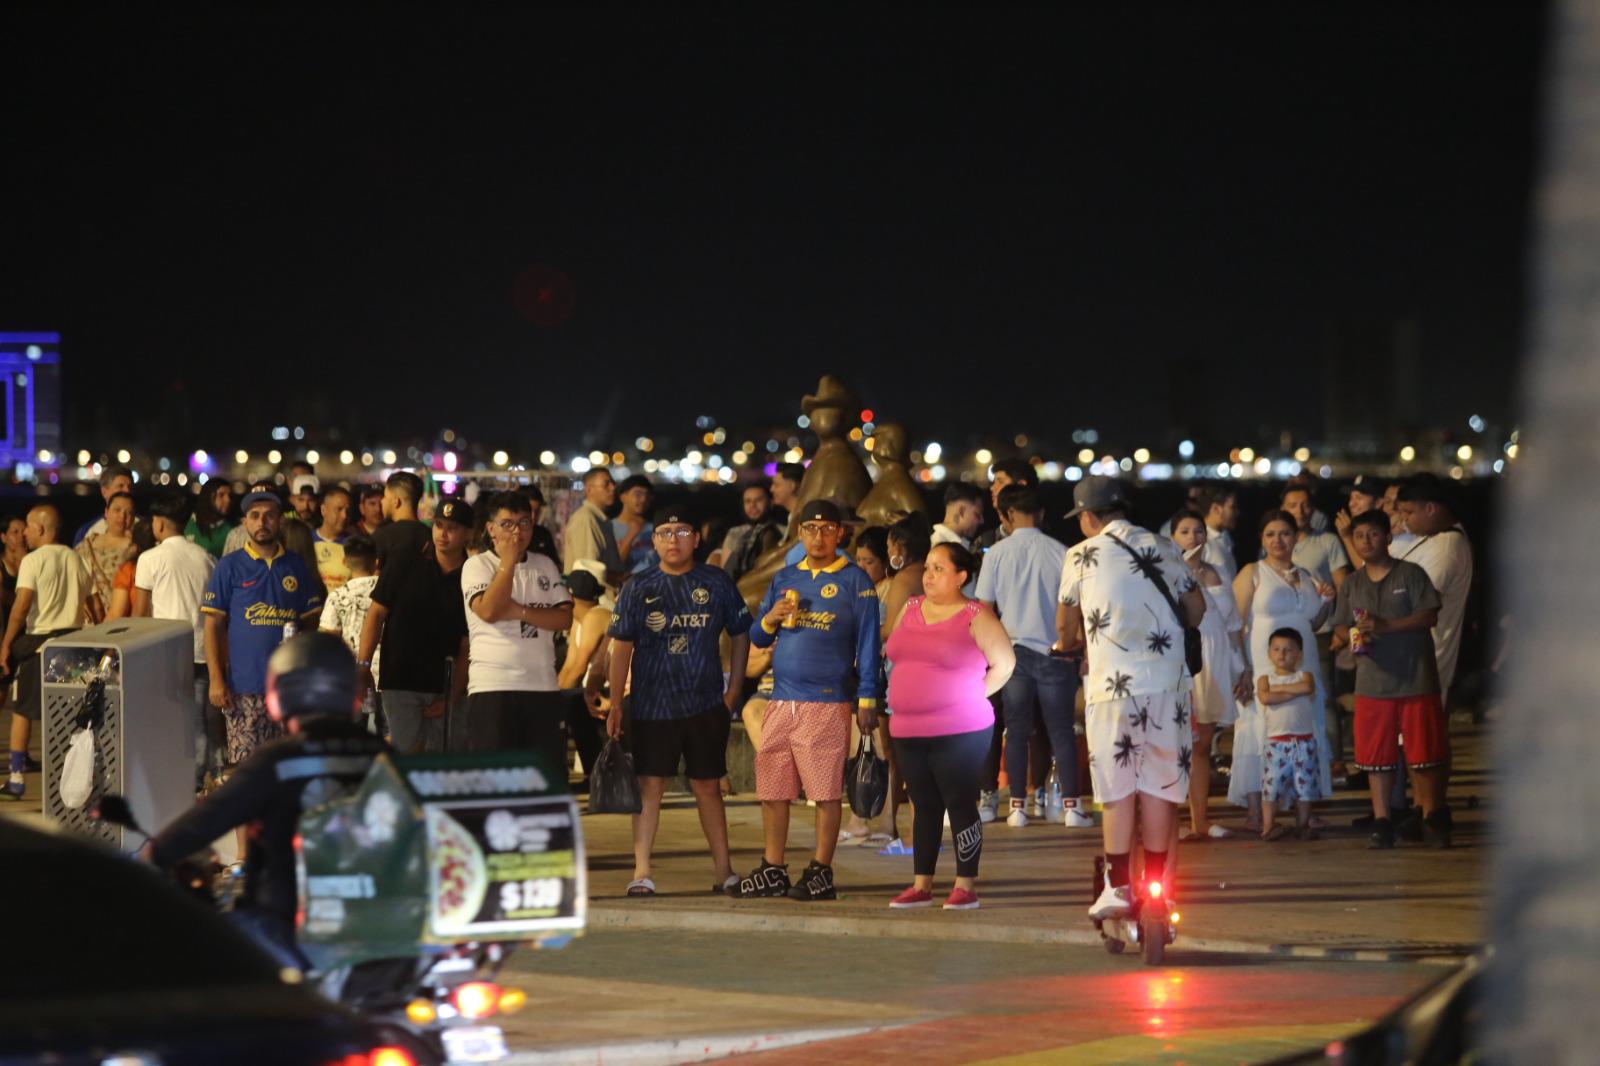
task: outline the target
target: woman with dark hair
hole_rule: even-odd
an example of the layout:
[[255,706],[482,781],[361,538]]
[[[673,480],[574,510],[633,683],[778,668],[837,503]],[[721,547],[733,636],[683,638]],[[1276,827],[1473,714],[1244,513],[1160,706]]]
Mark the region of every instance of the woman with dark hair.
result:
[[925,517],[919,514],[914,514],[893,524],[887,531],[886,540],[891,587],[879,597],[884,609],[883,637],[886,641],[893,627],[892,623],[911,597],[921,592],[924,563],[931,546],[931,530]]
[[896,909],[931,907],[934,875],[947,812],[956,853],[956,880],[943,909],[968,910],[980,906],[975,889],[984,832],[977,808],[980,772],[993,734],[993,711],[988,698],[1001,689],[1015,668],[1015,654],[1008,635],[995,614],[961,592],[978,566],[973,554],[955,541],[933,545],[924,559],[923,595],[910,597],[894,618],[884,655],[893,665],[889,679],[890,733],[914,808],[913,827],[914,883],[889,904]]
[[112,604],[115,579],[122,565],[133,560],[138,552],[132,533],[135,518],[133,496],[126,492],[116,492],[108,499],[104,513],[105,527],[103,532],[91,534],[78,544],[76,549],[91,577],[94,593],[92,600],[92,615],[95,622],[103,621]]
[[185,538],[203,548],[215,558],[221,558],[228,536],[235,524],[230,520],[234,499],[234,490],[231,482],[223,478],[209,480],[195,499],[194,512],[184,531]]
[[[1248,636],[1251,687],[1253,691],[1259,678],[1273,673],[1267,649],[1272,633],[1288,626],[1301,634],[1304,652],[1303,667],[1316,679],[1315,708],[1316,745],[1319,764],[1320,794],[1307,799],[1325,799],[1331,796],[1330,758],[1326,738],[1322,669],[1316,653],[1315,631],[1332,611],[1334,589],[1292,562],[1298,527],[1294,516],[1278,509],[1266,513],[1260,525],[1263,558],[1242,568],[1233,583],[1236,605]],[[1233,762],[1229,788],[1229,800],[1248,809],[1247,827],[1258,832],[1262,829],[1260,810],[1263,760],[1266,743],[1263,712],[1255,700],[1241,706],[1235,730]]]
[[1207,608],[1200,625],[1204,669],[1194,679],[1192,724],[1195,759],[1190,773],[1189,800],[1192,828],[1180,835],[1180,840],[1222,839],[1231,835],[1230,831],[1208,819],[1212,743],[1218,729],[1234,724],[1238,703],[1253,700],[1243,647],[1242,628],[1233,592],[1216,568],[1202,559],[1208,532],[1204,519],[1197,511],[1182,509],[1170,519],[1171,539],[1178,545],[1192,574],[1206,596]]

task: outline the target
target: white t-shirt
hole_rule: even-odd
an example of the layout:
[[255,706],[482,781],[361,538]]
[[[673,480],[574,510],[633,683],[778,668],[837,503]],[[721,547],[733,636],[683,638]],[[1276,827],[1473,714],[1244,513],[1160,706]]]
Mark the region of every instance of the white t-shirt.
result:
[[92,581],[81,557],[73,549],[61,544],[48,544],[30,551],[23,558],[18,570],[17,588],[33,590],[34,596],[26,622],[26,633],[37,634],[82,627],[85,621],[85,600],[92,590]]
[[204,627],[200,607],[202,597],[215,566],[215,560],[206,550],[179,535],[170,537],[144,552],[137,558],[134,585],[150,593],[152,617],[189,622],[194,628],[194,663],[205,662]]
[[936,524],[932,527],[929,546],[944,543],[956,543],[970,550],[972,543],[941,522]]
[[[372,593],[379,579],[376,575],[353,577],[331,591],[319,619],[319,629],[339,634],[354,655],[359,655],[360,639],[372,601]],[[381,647],[374,649],[370,669],[375,687],[380,687]]]
[[[467,559],[461,576],[470,646],[468,695],[495,691],[555,691],[558,687],[553,633],[513,618],[494,623],[485,622],[472,609],[472,603],[488,589],[500,567],[500,560],[492,550]],[[554,563],[541,554],[531,552],[514,570],[511,598],[517,603],[539,607],[554,607],[572,600]]]
[[1400,548],[1390,550],[1394,556],[1421,566],[1428,575],[1440,597],[1441,604],[1436,624],[1432,631],[1442,694],[1447,694],[1457,668],[1465,610],[1474,572],[1471,545],[1465,531],[1459,525],[1439,533],[1417,538]]
[[[1099,534],[1068,550],[1058,595],[1061,603],[1081,609],[1087,645],[1088,674],[1085,680],[1085,700],[1094,704],[1137,696],[1187,692],[1193,685],[1186,666],[1182,623],[1148,574],[1159,573],[1175,600],[1196,586],[1194,578],[1172,541],[1133,525],[1125,519],[1114,520]],[[1138,555],[1138,563],[1118,541]]]

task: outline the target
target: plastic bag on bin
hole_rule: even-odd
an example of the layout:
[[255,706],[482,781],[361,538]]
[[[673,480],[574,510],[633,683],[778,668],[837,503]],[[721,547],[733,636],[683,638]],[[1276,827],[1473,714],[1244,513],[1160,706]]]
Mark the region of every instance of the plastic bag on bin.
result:
[[94,731],[89,728],[80,728],[71,735],[59,783],[59,794],[65,807],[74,810],[81,809],[90,797],[94,785],[96,748]]
[[881,814],[888,797],[888,762],[875,753],[870,735],[862,735],[859,752],[847,761],[845,769],[845,782],[851,810],[857,816],[870,820]]
[[640,814],[642,805],[632,757],[616,739],[608,739],[590,774],[589,812],[593,814]]

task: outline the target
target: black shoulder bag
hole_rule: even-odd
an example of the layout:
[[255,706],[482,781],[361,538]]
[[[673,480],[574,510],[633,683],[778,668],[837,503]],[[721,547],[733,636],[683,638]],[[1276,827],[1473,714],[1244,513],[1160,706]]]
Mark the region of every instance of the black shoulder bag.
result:
[[1144,558],[1119,538],[1108,533],[1109,537],[1121,546],[1139,565],[1140,571],[1151,580],[1173,613],[1183,633],[1183,647],[1186,664],[1192,676],[1198,677],[1203,669],[1203,652],[1201,635],[1198,628],[1185,625],[1183,615],[1175,598],[1161,573],[1154,563],[1146,567]]

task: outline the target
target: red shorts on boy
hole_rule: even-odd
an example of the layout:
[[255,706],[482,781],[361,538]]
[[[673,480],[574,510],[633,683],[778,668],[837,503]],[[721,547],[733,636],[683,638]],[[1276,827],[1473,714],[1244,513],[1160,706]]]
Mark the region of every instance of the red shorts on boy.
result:
[[1449,756],[1448,724],[1438,693],[1396,698],[1356,696],[1354,711],[1355,756],[1358,769],[1370,772],[1396,771],[1400,765],[1400,737],[1404,737],[1405,763],[1410,769],[1424,769],[1446,764]]

